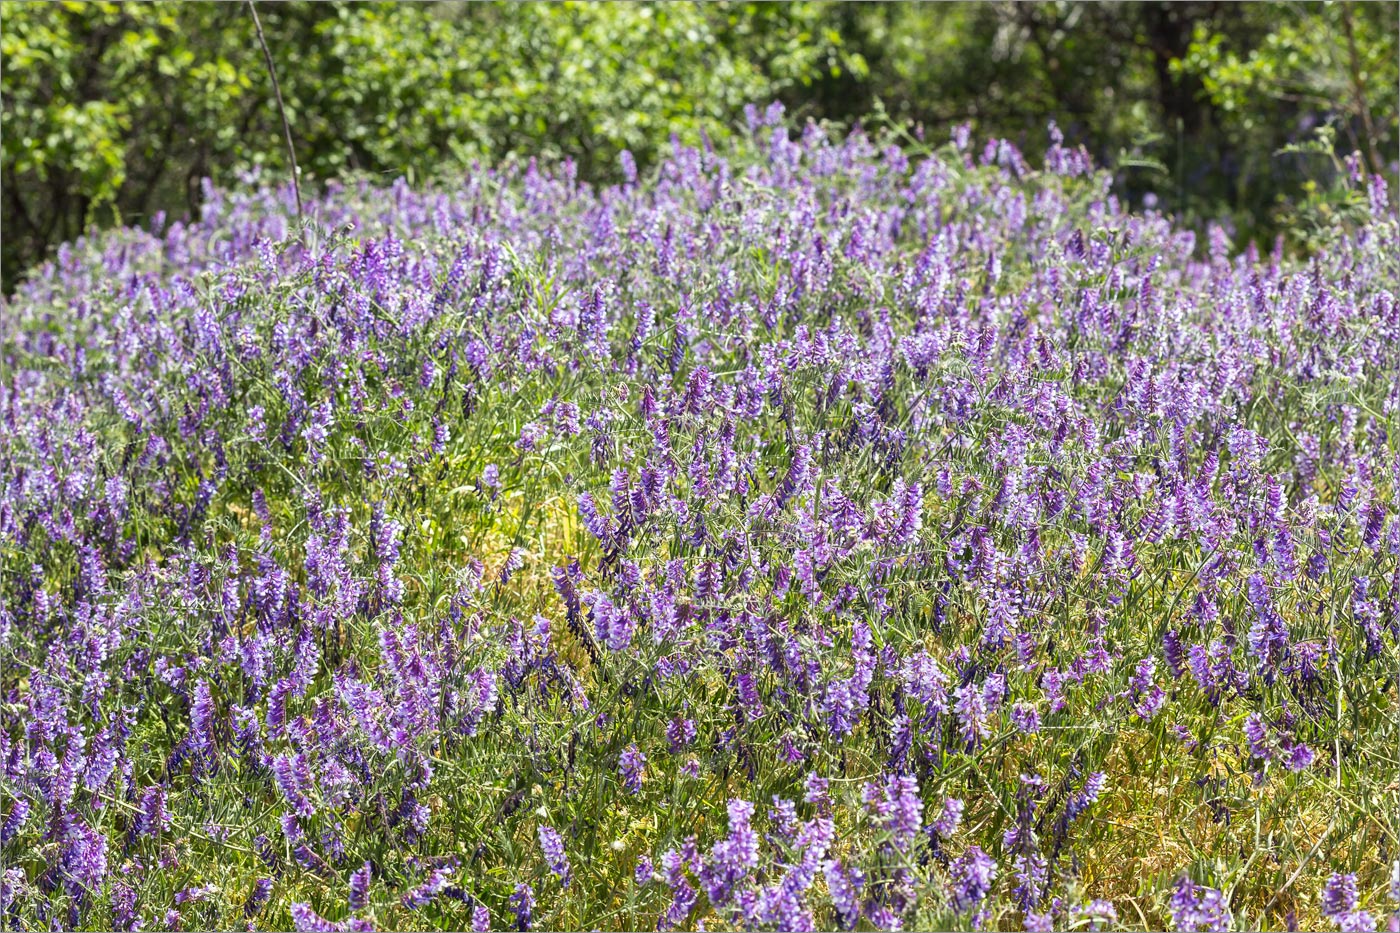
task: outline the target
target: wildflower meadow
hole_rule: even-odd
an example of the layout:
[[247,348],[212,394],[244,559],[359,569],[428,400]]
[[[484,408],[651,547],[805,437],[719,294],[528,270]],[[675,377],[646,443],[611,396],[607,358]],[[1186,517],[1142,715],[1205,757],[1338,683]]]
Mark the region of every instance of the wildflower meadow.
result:
[[307,193],[303,213],[280,175],[207,191],[198,218],[113,229],[65,244],[0,306],[0,915],[11,930],[1400,929],[1400,224],[1381,175],[1349,163],[1362,215],[1308,255],[1259,248],[1119,202],[1108,176],[1051,125],[1044,161],[962,129],[922,137],[893,127],[840,130],[751,106],[729,141],[671,146],[644,172],[623,151],[616,185],[583,183],[568,160],[515,161],[422,183],[352,180]]

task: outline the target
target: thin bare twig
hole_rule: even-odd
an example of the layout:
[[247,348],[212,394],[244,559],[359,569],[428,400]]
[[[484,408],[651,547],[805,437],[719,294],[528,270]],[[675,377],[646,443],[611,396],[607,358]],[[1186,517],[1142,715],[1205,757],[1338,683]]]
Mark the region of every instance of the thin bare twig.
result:
[[297,165],[292,136],[274,64],[255,6],[254,0],[246,0],[268,68],[280,117],[284,131],[286,145],[291,165],[291,174],[297,208],[298,222],[304,219],[302,200],[299,187],[299,170]]
[[1342,22],[1347,43],[1348,59],[1348,66],[1355,108],[1359,113],[1366,136],[1367,152],[1373,173],[1382,174],[1385,166],[1376,146],[1376,133],[1361,74],[1361,67],[1355,39],[1351,3],[1342,3]]

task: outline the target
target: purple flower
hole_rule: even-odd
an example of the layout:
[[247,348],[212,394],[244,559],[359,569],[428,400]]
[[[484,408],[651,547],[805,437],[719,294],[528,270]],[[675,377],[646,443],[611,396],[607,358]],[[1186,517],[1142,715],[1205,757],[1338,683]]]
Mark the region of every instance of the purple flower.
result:
[[1174,929],[1188,933],[1202,931],[1227,931],[1232,927],[1233,920],[1228,903],[1220,890],[1194,884],[1188,877],[1184,876],[1178,880],[1169,902]]
[[523,452],[527,452],[535,450],[548,433],[547,429],[538,422],[529,422],[522,427],[516,447]]
[[1150,722],[1160,711],[1165,703],[1165,692],[1155,684],[1156,658],[1149,657],[1141,660],[1137,665],[1129,686],[1130,694],[1134,702],[1134,713],[1143,720]]
[[1070,914],[1075,921],[1085,917],[1089,920],[1086,930],[1095,931],[1103,929],[1101,924],[1105,923],[1110,924],[1116,923],[1118,918],[1116,909],[1112,903],[1106,900],[1097,899],[1082,905],[1077,905],[1071,909]]
[[596,638],[613,651],[622,651],[630,645],[634,630],[634,622],[631,612],[625,607],[618,607],[605,594],[596,591],[584,596],[584,602],[591,607]]
[[1329,919],[1335,927],[1347,933],[1367,933],[1376,929],[1376,921],[1368,911],[1358,910],[1357,880],[1354,874],[1333,873],[1325,882],[1321,895],[1323,915]]
[[430,872],[426,880],[403,895],[402,900],[403,906],[413,909],[419,909],[430,903],[446,890],[452,875],[452,870],[448,868],[437,868]]
[[945,799],[940,815],[929,826],[930,831],[937,836],[945,840],[951,837],[957,830],[961,822],[964,810],[964,802],[956,798],[949,797]]
[[1281,749],[1285,766],[1291,771],[1298,772],[1304,771],[1312,765],[1315,756],[1312,750],[1303,742],[1281,744]]
[[[1017,852],[1012,861],[1012,870],[1017,882],[1013,890],[1019,904],[1026,911],[1039,905],[1047,888],[1048,874],[1048,863],[1045,857],[1039,850]],[[1008,830],[1008,836],[1018,831]],[[1015,846],[1007,846],[1009,850]]]
[[768,815],[773,834],[778,838],[790,842],[799,826],[796,804],[792,801],[774,794],[773,804],[770,808]]
[[16,837],[28,818],[30,807],[29,802],[23,799],[16,799],[0,830],[0,845],[8,844]]
[[105,838],[80,821],[75,819],[69,822],[63,838],[60,860],[60,870],[65,887],[70,894],[79,899],[98,890],[107,871],[107,843]]
[[1342,874],[1334,871],[1322,887],[1322,911],[1324,916],[1332,916],[1357,909],[1357,877],[1352,874]]
[[215,712],[211,690],[207,680],[202,679],[195,685],[191,710],[191,740],[198,753],[211,759],[215,756],[214,724]]
[[861,917],[861,894],[864,883],[863,873],[857,868],[846,869],[839,860],[832,860],[825,863],[823,869],[839,928],[846,930],[853,929]]
[[646,758],[633,743],[623,750],[619,759],[618,771],[623,781],[623,786],[628,793],[635,795],[640,793],[643,781]]
[[955,701],[954,708],[959,721],[962,739],[969,749],[977,748],[985,738],[991,737],[987,723],[987,713],[983,692],[974,684],[967,684],[954,690]]
[[1250,751],[1252,756],[1263,760],[1271,759],[1272,753],[1268,746],[1268,731],[1263,718],[1257,713],[1251,713],[1246,719],[1243,727]]
[[522,933],[530,930],[532,915],[535,905],[534,891],[530,885],[522,882],[518,884],[514,891],[509,898],[509,904],[515,916],[518,930]]
[[1173,629],[1168,629],[1163,636],[1163,646],[1164,656],[1173,679],[1179,679],[1186,670],[1183,654],[1183,650],[1179,634]]
[[[1200,238],[1162,211],[1133,212],[1053,127],[1039,185],[1015,145],[955,131],[952,148],[915,157],[881,134],[784,125],[780,107],[754,110],[737,150],[676,140],[644,175],[622,156],[619,187],[588,185],[570,161],[478,168],[447,188],[330,183],[311,210],[335,234],[302,241],[284,188],[207,189],[201,217],[63,244],[5,300],[0,431],[0,636],[24,667],[3,686],[1,846],[37,857],[3,875],[0,915],[24,928],[194,924],[211,916],[207,863],[184,865],[173,827],[205,835],[204,861],[236,842],[229,807],[254,819],[267,789],[284,838],[250,842],[263,872],[244,905],[250,922],[279,917],[307,929],[362,929],[386,879],[409,909],[472,908],[472,926],[495,922],[532,924],[535,891],[433,856],[442,768],[519,751],[570,788],[606,786],[596,805],[622,807],[663,834],[661,779],[730,810],[728,822],[636,862],[630,894],[660,928],[896,927],[928,919],[928,881],[944,877],[964,927],[1024,919],[1028,928],[1113,925],[1112,911],[1074,883],[1116,869],[1080,825],[1114,779],[1073,755],[1106,727],[1165,736],[1169,755],[1212,759],[1234,738],[1254,770],[1311,773],[1327,755],[1315,724],[1341,670],[1365,699],[1384,695],[1400,550],[1392,396],[1353,391],[1396,367],[1400,320],[1391,267],[1396,213],[1376,181],[1374,209],[1301,263],[1234,244],[1218,224]],[[1229,926],[1226,894],[1184,879],[1162,895],[1183,930]],[[572,897],[573,838],[516,807],[499,817],[508,836],[536,824],[542,862]],[[1360,910],[1380,878],[1337,876],[1324,893],[1330,922],[1347,930],[1394,918]],[[273,905],[273,877],[347,878],[349,908]],[[521,583],[541,527],[548,543],[561,619],[519,623],[511,614],[549,612]],[[348,862],[369,823],[383,835],[382,871]],[[997,830],[986,818],[985,777],[1009,796]],[[511,477],[529,479],[520,501],[500,502]],[[1064,782],[1018,773],[1055,762]],[[977,776],[989,749],[1008,767]],[[1357,710],[1361,733],[1385,719]]]
[[308,762],[304,754],[282,754],[273,759],[272,771],[279,788],[298,816],[307,817],[314,815],[315,809],[307,796],[311,791],[313,783]]
[[1039,712],[1033,705],[1026,703],[1017,703],[1011,708],[1010,716],[1013,724],[1021,734],[1032,734],[1040,731],[1041,725],[1041,720]]
[[341,926],[318,915],[308,904],[299,902],[291,904],[290,911],[295,930],[299,933],[340,933]]
[[1066,818],[1073,821],[1090,807],[1099,797],[1107,783],[1107,775],[1103,772],[1093,772],[1086,780],[1081,790],[1071,797],[1070,801],[1066,807]]
[[[127,931],[138,930],[142,924],[137,907],[137,891],[128,884],[118,882],[110,885],[110,900],[113,921],[116,929]],[[0,897],[0,901],[8,906],[8,897]]]
[[171,822],[171,816],[166,807],[166,793],[164,787],[153,786],[146,789],[141,796],[138,815],[132,827],[136,836],[154,836],[168,828]]
[[244,913],[246,917],[251,918],[257,915],[270,900],[273,892],[273,881],[268,878],[261,878],[256,880],[244,904]]
[[623,149],[619,155],[619,160],[624,180],[629,185],[635,185],[638,177],[638,170],[634,157],[630,151]]
[[538,829],[538,833],[541,849],[552,872],[558,876],[564,889],[569,887],[571,879],[571,867],[565,851],[564,843],[558,832],[548,825],[541,825]]
[[369,905],[369,891],[372,880],[372,872],[370,862],[365,862],[362,867],[352,874],[349,881],[349,888],[348,905],[352,911],[364,910]]
[[669,722],[666,729],[666,734],[672,753],[679,753],[696,738],[696,726],[693,719],[677,717]]
[[653,878],[655,871],[653,860],[647,855],[643,854],[638,859],[634,872],[634,882],[639,886],[650,883]]
[[830,807],[829,788],[829,779],[820,776],[814,772],[807,774],[804,783],[804,802],[815,805],[821,810],[826,810]]
[[700,879],[711,902],[717,906],[727,905],[739,887],[759,865],[759,840],[750,823],[755,808],[751,802],[735,799],[728,802],[729,835],[713,847],[700,873]]
[[901,851],[907,851],[917,837],[922,825],[922,802],[919,796],[917,781],[912,775],[888,775],[882,785],[867,783],[864,788],[863,797],[866,806],[878,819],[883,829],[891,835],[894,846]]
[[1027,911],[1024,917],[1023,926],[1026,933],[1053,933],[1054,929],[1053,915],[1050,911],[1042,912]]
[[950,866],[951,888],[951,904],[957,913],[967,913],[977,908],[990,892],[992,884],[997,875],[996,862],[978,846],[972,844],[965,853]]
[[176,892],[174,898],[176,905],[183,905],[187,903],[201,903],[207,900],[210,895],[217,893],[218,888],[212,884],[204,886],[187,888]]

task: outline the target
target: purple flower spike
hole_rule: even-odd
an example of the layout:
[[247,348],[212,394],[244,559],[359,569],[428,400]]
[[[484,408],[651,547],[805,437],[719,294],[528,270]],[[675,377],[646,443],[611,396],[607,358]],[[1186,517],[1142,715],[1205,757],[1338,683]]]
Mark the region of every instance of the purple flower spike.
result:
[[538,830],[539,840],[542,852],[552,872],[559,877],[563,888],[568,889],[571,879],[571,867],[565,851],[564,843],[558,832],[549,826],[541,825]]
[[978,846],[973,845],[949,867],[952,881],[951,904],[957,913],[967,913],[977,908],[987,896],[997,875],[996,862]]
[[1198,931],[1227,931],[1232,928],[1233,920],[1228,903],[1220,890],[1194,884],[1188,877],[1183,876],[1177,883],[1169,902],[1174,929],[1191,933]]
[[509,899],[510,905],[516,919],[517,929],[523,933],[530,930],[535,901],[534,889],[527,883],[521,882],[515,889]]
[[1376,919],[1367,911],[1358,909],[1357,879],[1354,874],[1333,873],[1325,882],[1321,895],[1321,907],[1323,915],[1338,929],[1347,933],[1369,933],[1376,929]]
[[630,794],[636,795],[640,793],[643,781],[646,758],[638,749],[634,743],[625,748],[619,759],[618,771],[623,781],[624,789]]

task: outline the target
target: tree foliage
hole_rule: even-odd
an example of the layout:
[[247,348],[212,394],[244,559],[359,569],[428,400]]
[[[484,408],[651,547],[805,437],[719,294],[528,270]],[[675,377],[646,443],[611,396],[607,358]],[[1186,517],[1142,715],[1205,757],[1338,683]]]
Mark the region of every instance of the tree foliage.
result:
[[[1242,240],[1304,229],[1299,214],[1325,218],[1340,211],[1338,152],[1361,150],[1366,170],[1395,174],[1397,145],[1397,8],[1394,4],[1185,2],[858,4],[814,0],[800,3],[277,3],[260,8],[288,107],[299,162],[309,181],[359,172],[414,178],[469,170],[475,160],[570,157],[586,181],[616,178],[623,149],[645,170],[676,136],[688,143],[726,137],[744,105],[780,98],[799,115],[850,123],[881,111],[941,134],[965,121],[982,134],[1010,137],[1037,156],[1049,119],[1117,172],[1120,193],[1136,204],[1158,204],[1191,222],[1223,218]],[[148,222],[158,213],[197,210],[204,176],[230,183],[250,169],[285,171],[285,154],[267,73],[245,4],[26,3],[4,0],[3,278],[7,292],[24,268],[95,224]]]
[[[1225,220],[1242,239],[1268,237],[1293,227],[1298,201],[1342,191],[1337,152],[1366,152],[1368,170],[1395,175],[1397,150],[1398,21],[1395,3],[1226,3],[1207,0],[1161,3],[1085,3],[1054,0],[1040,3],[841,4],[832,12],[847,47],[863,52],[869,73],[859,80],[826,77],[813,96],[814,111],[861,113],[882,105],[895,116],[938,128],[970,120],[979,132],[1008,136],[1033,155],[1044,147],[1046,120],[1054,118],[1067,137],[1089,147],[1097,161],[1116,169],[1120,192],[1138,203],[1158,204],[1192,221]],[[1329,127],[1334,146],[1315,146],[1317,130]]]
[[[822,24],[815,4],[415,4],[339,2],[268,4],[260,8],[282,85],[301,166],[307,176],[324,179],[352,170],[395,176],[459,170],[479,158],[570,156],[587,178],[614,167],[623,148],[645,164],[673,133],[693,143],[702,131],[721,136],[742,104],[770,99],[821,74],[861,67]],[[244,4],[7,3],[3,3],[5,281],[8,290],[19,270],[95,223],[147,221],[158,211],[196,207],[203,176],[229,182],[251,168],[283,169],[285,157],[268,75]]]

